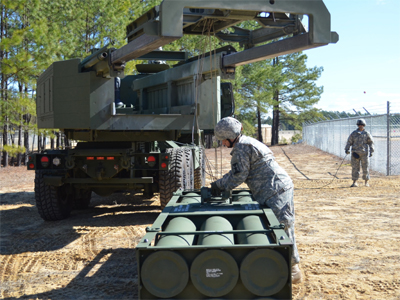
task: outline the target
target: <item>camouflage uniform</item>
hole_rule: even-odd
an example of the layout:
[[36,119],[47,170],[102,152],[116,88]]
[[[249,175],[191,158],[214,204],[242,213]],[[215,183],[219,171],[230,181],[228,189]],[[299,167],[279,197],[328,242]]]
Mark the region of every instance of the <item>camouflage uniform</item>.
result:
[[293,191],[294,187],[290,177],[275,161],[271,150],[265,145],[253,138],[245,136],[239,136],[238,140],[234,146],[231,153],[232,157],[231,162],[231,171],[223,176],[224,177],[216,181],[217,186],[223,190],[231,190],[244,182],[247,184],[253,195],[254,199],[263,205],[266,205],[271,208],[279,221],[285,225],[285,231],[292,240],[294,245],[292,260],[292,264],[297,264],[300,260],[295,240],[294,229],[295,218],[293,196]]
[[[370,133],[365,130],[361,131],[357,129],[352,132],[349,137],[345,149],[346,153],[351,147],[352,156],[351,154],[352,176],[352,180],[357,181],[359,177],[360,173],[360,163],[363,171],[363,180],[370,180],[369,169],[369,153],[374,153],[374,145],[372,137]],[[358,155],[358,158],[354,157]],[[356,155],[353,154],[356,153]]]

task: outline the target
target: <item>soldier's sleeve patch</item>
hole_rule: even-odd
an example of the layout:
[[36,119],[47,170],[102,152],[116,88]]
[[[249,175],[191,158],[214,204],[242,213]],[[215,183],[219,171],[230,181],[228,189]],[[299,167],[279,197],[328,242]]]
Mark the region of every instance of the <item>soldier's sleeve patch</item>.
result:
[[242,172],[242,171],[241,167],[239,163],[234,163],[232,166],[233,175],[234,173],[235,175],[241,172]]

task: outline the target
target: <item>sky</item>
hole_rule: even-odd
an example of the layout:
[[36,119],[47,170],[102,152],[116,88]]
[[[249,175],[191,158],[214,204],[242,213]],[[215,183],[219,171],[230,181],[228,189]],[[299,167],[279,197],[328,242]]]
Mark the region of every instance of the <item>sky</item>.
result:
[[329,44],[325,46],[305,51],[308,57],[307,63],[308,67],[321,66],[325,69],[317,82],[317,86],[324,86],[324,91],[319,102],[316,107],[324,110],[354,112],[353,110],[365,112],[364,108],[371,113],[386,113],[387,101],[391,102],[391,111],[400,113],[400,0],[323,0],[331,15],[331,31],[336,31],[339,35],[339,41],[335,44]]

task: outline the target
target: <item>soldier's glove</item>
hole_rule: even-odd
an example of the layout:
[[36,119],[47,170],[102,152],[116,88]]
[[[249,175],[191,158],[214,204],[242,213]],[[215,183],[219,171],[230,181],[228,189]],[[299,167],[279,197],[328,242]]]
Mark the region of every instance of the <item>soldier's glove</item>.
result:
[[216,182],[212,182],[211,185],[211,192],[212,196],[220,196],[222,191],[217,185]]
[[345,151],[346,154],[350,154],[350,151],[348,150]]
[[369,157],[372,157],[373,155],[373,153],[370,153]]

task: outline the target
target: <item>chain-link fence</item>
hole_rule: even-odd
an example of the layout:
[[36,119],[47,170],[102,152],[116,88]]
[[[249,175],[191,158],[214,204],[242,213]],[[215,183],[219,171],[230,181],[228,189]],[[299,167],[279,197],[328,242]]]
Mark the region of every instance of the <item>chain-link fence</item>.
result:
[[367,124],[365,128],[373,136],[375,151],[370,161],[370,166],[372,170],[380,172],[386,175],[400,175],[400,113],[394,114],[389,112],[381,115],[374,115],[325,121],[309,124],[304,124],[303,129],[303,140],[308,144],[327,152],[343,158],[345,154],[344,149],[348,138],[351,132],[357,129],[356,123],[358,119],[363,118]]

